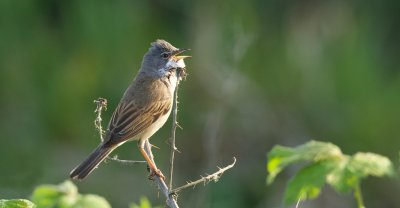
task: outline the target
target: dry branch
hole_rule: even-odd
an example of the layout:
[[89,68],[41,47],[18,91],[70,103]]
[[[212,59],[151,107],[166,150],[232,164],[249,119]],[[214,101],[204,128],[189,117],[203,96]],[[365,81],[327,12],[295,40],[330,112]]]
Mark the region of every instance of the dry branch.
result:
[[104,140],[103,136],[105,131],[103,130],[102,125],[102,119],[101,117],[103,109],[106,110],[107,110],[107,99],[99,97],[97,100],[94,100],[95,105],[96,103],[96,108],[94,112],[96,113],[96,118],[94,122],[95,126],[96,129],[98,130],[101,142],[105,141]]
[[179,83],[182,78],[186,78],[186,72],[184,68],[178,68],[176,71],[177,80],[176,81],[176,88],[174,92],[173,98],[172,117],[173,121],[172,122],[172,127],[170,141],[171,148],[170,153],[170,170],[169,185],[169,189],[171,190],[173,186],[173,177],[174,163],[175,151],[179,152],[175,144],[176,132],[176,128],[179,127],[177,120],[177,115],[178,107],[177,109],[178,99],[178,91]]
[[224,172],[234,166],[236,162],[236,158],[234,156],[233,158],[233,163],[223,168],[218,167],[219,170],[218,171],[214,173],[201,178],[195,181],[191,182],[189,182],[185,185],[179,187],[172,190],[171,193],[175,194],[179,192],[184,189],[191,187],[195,187],[197,184],[201,183],[205,184],[212,181],[217,182]]
[[[171,194],[170,195],[170,191],[165,182],[162,178],[155,174],[154,175],[152,178],[157,185],[158,188],[166,198],[166,204],[171,208],[177,208],[179,207],[176,201],[175,195]],[[145,149],[146,153],[150,156],[150,158],[154,163],[154,158],[151,149],[151,145],[148,140],[147,140],[145,144]]]

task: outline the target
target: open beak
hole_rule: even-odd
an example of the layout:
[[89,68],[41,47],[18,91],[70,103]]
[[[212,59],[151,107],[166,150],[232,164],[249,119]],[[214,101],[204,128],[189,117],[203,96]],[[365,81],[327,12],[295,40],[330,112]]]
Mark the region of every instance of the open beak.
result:
[[191,50],[192,49],[186,49],[182,48],[184,49],[178,49],[177,51],[173,52],[173,56],[175,56],[178,60],[193,57],[191,56],[176,56],[179,54],[183,53],[183,52]]

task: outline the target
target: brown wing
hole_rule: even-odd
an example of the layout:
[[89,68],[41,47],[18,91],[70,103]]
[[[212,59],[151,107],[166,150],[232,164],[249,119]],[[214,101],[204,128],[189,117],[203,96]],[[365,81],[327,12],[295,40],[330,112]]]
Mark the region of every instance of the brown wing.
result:
[[108,129],[106,139],[106,143],[111,145],[120,143],[125,141],[136,136],[156,121],[160,117],[168,113],[171,108],[172,102],[168,99],[164,100],[156,101],[149,105],[142,107],[139,106],[133,102],[121,102],[117,107],[112,116]]

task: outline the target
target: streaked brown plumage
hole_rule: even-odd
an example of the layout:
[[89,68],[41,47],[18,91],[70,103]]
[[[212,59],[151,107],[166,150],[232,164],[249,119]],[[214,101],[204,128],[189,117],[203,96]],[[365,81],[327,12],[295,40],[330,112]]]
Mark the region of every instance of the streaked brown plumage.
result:
[[117,147],[128,141],[137,140],[140,151],[148,163],[151,170],[159,176],[164,177],[151,160],[144,150],[145,141],[151,137],[156,131],[164,125],[171,112],[173,93],[174,92],[177,78],[174,72],[175,68],[181,68],[185,67],[183,60],[186,56],[176,56],[187,49],[178,49],[167,42],[163,40],[157,40],[145,55],[140,69],[134,80],[126,90],[111,118],[106,132],[104,141],[91,153],[87,159],[71,171],[70,177],[76,179],[83,179],[89,174]]

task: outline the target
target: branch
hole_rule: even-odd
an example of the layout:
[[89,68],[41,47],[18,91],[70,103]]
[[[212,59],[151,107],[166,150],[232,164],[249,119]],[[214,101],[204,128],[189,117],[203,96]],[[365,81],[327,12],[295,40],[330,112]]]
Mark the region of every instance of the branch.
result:
[[141,163],[146,164],[146,161],[138,161],[130,160],[118,159],[117,155],[112,156],[114,157],[107,157],[107,160],[109,160],[117,162],[125,165],[129,165]]
[[185,185],[179,187],[172,190],[171,193],[175,194],[186,188],[193,187],[200,183],[207,183],[211,181],[217,182],[224,172],[234,166],[236,162],[236,158],[234,156],[233,158],[233,163],[223,168],[219,168],[218,166],[219,170],[218,171],[212,174],[192,182],[189,182]]
[[[172,130],[170,140],[171,149],[170,166],[170,173],[169,188],[163,179],[157,175],[154,175],[153,180],[157,185],[159,189],[163,194],[166,198],[166,204],[171,208],[177,208],[179,207],[176,201],[176,194],[171,194],[173,177],[174,156],[177,149],[175,145],[175,141],[176,129],[179,126],[177,122],[177,105],[178,89],[179,83],[181,79],[186,77],[186,72],[184,68],[177,68],[176,72],[177,74],[176,88],[174,92],[173,99],[172,115],[173,119]],[[155,163],[154,161],[154,157],[151,150],[152,145],[146,139],[145,148],[145,152],[149,155],[151,160]]]
[[176,129],[177,127],[181,127],[178,125],[177,118],[177,113],[178,109],[177,107],[178,101],[177,103],[178,95],[178,91],[179,83],[182,78],[186,78],[186,73],[185,68],[177,68],[176,73],[177,78],[176,83],[176,88],[174,92],[173,98],[172,115],[172,120],[173,118],[172,124],[172,128],[170,140],[171,149],[170,154],[170,171],[169,184],[169,188],[171,191],[173,184],[173,179],[174,163],[174,159],[175,151],[179,152],[175,145]]
[[104,140],[103,136],[105,132],[102,128],[102,123],[101,125],[102,120],[101,116],[103,109],[106,110],[107,110],[107,99],[99,97],[97,100],[94,100],[94,103],[96,103],[96,108],[94,112],[97,113],[96,116],[96,118],[94,122],[95,126],[96,129],[98,130],[101,141],[102,143]]
[[[166,198],[166,204],[171,208],[179,208],[178,203],[177,205],[176,199],[174,194],[170,194],[170,191],[165,182],[162,178],[155,174],[154,175],[152,178],[156,184],[157,184],[158,188]],[[149,155],[151,160],[154,162],[154,157],[151,150],[151,145],[147,139],[145,145],[145,150],[148,155]]]

